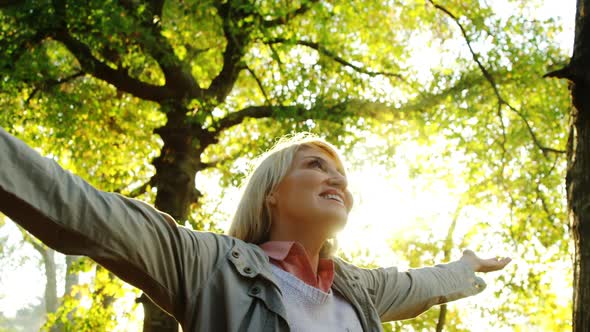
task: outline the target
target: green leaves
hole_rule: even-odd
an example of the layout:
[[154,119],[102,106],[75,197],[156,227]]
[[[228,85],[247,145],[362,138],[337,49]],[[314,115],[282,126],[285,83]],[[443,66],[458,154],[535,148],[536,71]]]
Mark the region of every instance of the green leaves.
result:
[[[498,284],[513,292],[497,292],[494,307],[470,309],[499,319],[536,315],[528,322],[539,330],[567,325],[568,309],[552,295],[544,262],[558,265],[568,260],[569,241],[563,189],[565,142],[569,101],[565,83],[541,78],[548,68],[564,62],[568,55],[554,38],[560,31],[561,22],[534,18],[536,2],[489,3],[477,1],[290,1],[167,1],[160,12],[147,1],[76,1],[65,1],[65,7],[55,8],[53,2],[31,1],[0,9],[0,124],[101,189],[130,194],[138,187],[146,200],[153,202],[157,190],[148,184],[155,171],[151,160],[162,153],[163,140],[152,132],[167,125],[172,114],[190,127],[192,147],[203,148],[196,185],[204,195],[192,208],[188,221],[194,229],[219,230],[229,217],[221,207],[223,194],[230,196],[243,179],[249,160],[271,146],[277,137],[297,131],[313,131],[339,146],[349,156],[351,167],[384,166],[393,173],[404,167],[415,187],[427,191],[443,187],[453,189],[462,212],[457,216],[457,234],[453,239],[454,248],[475,244],[484,251],[498,246],[526,258],[526,265]],[[396,253],[415,266],[434,263],[442,259],[449,242],[426,225],[445,218],[429,214],[416,222],[415,234],[391,240]],[[389,326],[396,331],[411,325],[416,330],[433,329],[438,312],[432,311],[418,319]],[[87,48],[94,62],[82,57],[56,36],[64,31]],[[246,117],[222,130],[218,127],[250,107],[266,107],[273,112]],[[451,330],[465,330],[460,307],[448,309],[447,326]],[[561,322],[554,325],[538,317],[544,310],[535,303],[542,298],[544,307],[559,313]],[[162,90],[129,89],[126,85],[141,82],[168,90],[157,97]],[[108,75],[96,76],[96,61],[111,70]],[[74,322],[90,327],[106,327],[89,319]],[[94,311],[93,315],[112,317],[112,312]],[[74,299],[60,316],[75,307]],[[361,252],[357,261],[366,264]]]

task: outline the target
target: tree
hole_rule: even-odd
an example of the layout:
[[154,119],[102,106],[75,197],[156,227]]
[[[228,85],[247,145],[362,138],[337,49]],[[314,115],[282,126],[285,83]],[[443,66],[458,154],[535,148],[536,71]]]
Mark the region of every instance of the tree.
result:
[[576,23],[573,53],[567,67],[548,73],[546,77],[564,78],[571,82],[570,90],[573,103],[569,128],[569,136],[567,148],[567,172],[566,181],[568,208],[568,214],[570,219],[575,246],[574,267],[573,312],[573,331],[587,331],[590,327],[590,263],[590,130],[590,95],[588,94],[590,85],[590,22],[587,17],[590,1],[576,1]]
[[[15,132],[103,190],[116,191],[154,201],[156,207],[172,215],[181,224],[208,230],[207,220],[192,218],[191,213],[200,209],[205,193],[195,188],[195,174],[215,171],[223,174],[222,184],[238,184],[243,168],[239,163],[272,143],[272,138],[295,130],[313,130],[324,134],[332,141],[350,148],[369,128],[390,139],[391,146],[408,137],[427,142],[442,136],[450,142],[446,151],[461,150],[466,156],[471,195],[483,201],[497,200],[510,206],[512,222],[504,225],[520,251],[534,250],[525,244],[537,239],[547,246],[559,246],[564,230],[551,221],[559,219],[559,201],[542,189],[552,186],[554,165],[558,164],[563,139],[556,130],[562,121],[563,98],[550,93],[559,83],[541,82],[533,76],[548,59],[558,63],[563,55],[547,37],[556,27],[549,22],[534,22],[515,14],[507,20],[495,15],[492,8],[478,1],[464,7],[461,2],[418,4],[411,1],[392,7],[379,1],[327,2],[313,0],[296,2],[202,1],[165,2],[120,0],[79,2],[58,0],[45,1],[4,2],[0,15],[2,92],[0,102],[4,107],[2,123]],[[422,36],[457,61],[421,70],[411,63],[414,36]],[[175,324],[147,303],[144,330],[177,330]],[[446,40],[454,39],[457,32],[468,53],[443,47]],[[477,51],[477,43],[491,39],[494,47],[484,54]],[[533,96],[522,98],[530,85],[537,86]],[[539,235],[525,226],[528,222],[535,229],[549,230]],[[520,166],[530,172],[519,175]],[[540,106],[548,104],[555,106],[548,110]]]
[[[313,8],[323,17],[330,15],[326,8],[312,1],[286,7],[269,5],[260,7],[242,1],[169,3],[157,1],[142,3],[128,1],[94,2],[79,4],[63,1],[43,2],[31,1],[17,4],[10,3],[3,9],[3,70],[16,84],[9,87],[17,89],[28,86],[28,103],[47,89],[51,90],[64,83],[83,82],[89,76],[107,83],[119,92],[157,104],[160,112],[166,115],[166,122],[155,130],[163,142],[160,155],[153,160],[155,175],[137,190],[141,193],[147,186],[157,188],[155,205],[183,224],[188,219],[189,207],[197,202],[200,194],[194,187],[195,174],[223,161],[220,155],[208,163],[204,154],[208,148],[222,139],[222,134],[249,118],[277,118],[306,119],[312,114],[337,121],[347,115],[346,103],[338,100],[310,107],[310,100],[296,103],[293,93],[267,92],[258,72],[268,63],[260,63],[253,55],[261,51],[274,60],[274,66],[282,66],[281,59],[292,48],[307,47],[340,66],[345,66],[358,74],[348,76],[370,75],[388,75],[355,65],[332,52],[318,41],[323,37],[301,39],[291,35],[299,17]],[[155,307],[146,304],[147,308],[145,329],[175,330],[177,325],[170,320],[167,324]],[[256,85],[260,91],[255,104],[240,102],[241,90],[249,89]],[[30,75],[31,66],[20,67],[27,56],[34,59],[41,76]],[[191,44],[191,34],[204,34],[197,43]],[[239,79],[252,81],[237,89]],[[57,112],[57,122],[63,121],[64,112]],[[296,84],[302,87],[308,83],[300,79]],[[330,93],[329,89],[320,89],[322,94]],[[195,13],[191,16],[181,15],[188,12]],[[193,22],[205,23],[199,27]],[[230,92],[239,91],[230,98]],[[232,111],[238,105],[242,110]],[[286,84],[292,77],[285,77]]]

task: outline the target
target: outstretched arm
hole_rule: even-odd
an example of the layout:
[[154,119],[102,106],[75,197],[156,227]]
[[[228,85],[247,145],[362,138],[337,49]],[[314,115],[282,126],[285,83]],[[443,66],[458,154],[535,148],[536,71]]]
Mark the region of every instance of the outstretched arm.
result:
[[[220,248],[217,236],[210,233],[199,233],[177,226],[172,217],[141,201],[127,198],[118,194],[99,191],[80,178],[64,170],[52,160],[41,156],[21,141],[9,134],[0,127],[0,211],[22,226],[49,246],[63,253],[89,256],[124,280],[140,288],[160,306],[180,320],[187,300],[181,296],[187,288],[199,289],[198,284],[206,279],[214,265]],[[191,275],[190,286],[185,277],[187,273]]]
[[434,305],[448,302],[480,293],[485,289],[487,283],[481,278],[476,276],[474,272],[488,272],[502,269],[510,262],[510,258],[498,259],[481,259],[470,250],[464,250],[462,258],[454,262],[400,272],[396,267],[367,270],[363,270],[361,277],[365,284],[382,321],[402,320],[415,317],[427,310]]

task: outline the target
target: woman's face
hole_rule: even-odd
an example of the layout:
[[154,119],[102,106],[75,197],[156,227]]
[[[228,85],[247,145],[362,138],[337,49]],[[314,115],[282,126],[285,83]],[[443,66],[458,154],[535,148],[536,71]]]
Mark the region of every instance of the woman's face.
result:
[[286,175],[276,189],[271,195],[270,202],[273,215],[273,224],[279,223],[292,229],[326,231],[332,234],[342,228],[345,224],[353,203],[352,196],[347,188],[347,179],[335,160],[326,152],[319,148],[311,146],[302,146],[294,157],[291,167]]

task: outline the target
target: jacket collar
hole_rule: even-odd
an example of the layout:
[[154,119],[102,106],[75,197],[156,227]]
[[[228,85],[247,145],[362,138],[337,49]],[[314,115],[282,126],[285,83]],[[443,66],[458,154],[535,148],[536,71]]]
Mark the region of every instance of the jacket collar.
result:
[[318,264],[315,270],[313,267],[310,258],[304,247],[299,242],[293,241],[270,241],[259,245],[270,258],[271,263],[292,274],[305,283],[311,286],[328,293],[332,285],[334,277],[334,264],[332,258],[319,258]]
[[[244,277],[252,280],[248,292],[249,295],[257,298],[264,302],[267,307],[278,315],[282,317],[285,322],[288,322],[287,317],[286,310],[282,301],[282,294],[280,290],[279,284],[271,269],[271,264],[268,257],[262,249],[256,245],[237,240],[234,244],[232,248],[227,254],[227,258],[239,274]],[[272,286],[268,287],[269,282]]]
[[[262,287],[261,281],[254,281],[248,293],[263,300],[269,308],[287,321],[287,317],[285,308],[282,302],[281,293],[278,281],[272,271],[271,264],[267,255],[262,248],[257,245],[244,242],[240,240],[236,240],[232,248],[227,255],[228,260],[232,263],[237,272],[243,276],[254,280],[260,277],[274,286],[269,289],[277,296],[263,295],[252,290],[257,287],[268,289],[268,287]],[[348,267],[348,264],[338,258],[334,258],[335,271],[334,276],[334,282],[332,288],[345,298],[356,310],[362,325],[364,331],[369,331],[368,317],[370,315],[368,307],[359,302],[359,298],[364,295],[359,282],[360,278],[355,272],[359,272]],[[367,297],[363,302],[370,301]]]
[[238,240],[235,243],[227,255],[229,259],[239,274],[248,278],[253,278],[260,275],[278,287],[278,283],[273,274],[270,263],[269,258],[263,250],[259,246]]

